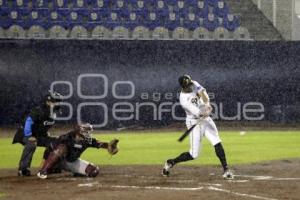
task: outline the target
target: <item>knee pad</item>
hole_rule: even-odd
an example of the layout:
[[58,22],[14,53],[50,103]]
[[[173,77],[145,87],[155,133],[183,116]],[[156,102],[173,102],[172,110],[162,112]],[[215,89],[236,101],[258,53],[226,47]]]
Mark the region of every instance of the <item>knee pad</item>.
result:
[[95,166],[91,164],[90,164],[86,167],[85,171],[88,177],[96,177],[99,173],[99,167],[97,166]]

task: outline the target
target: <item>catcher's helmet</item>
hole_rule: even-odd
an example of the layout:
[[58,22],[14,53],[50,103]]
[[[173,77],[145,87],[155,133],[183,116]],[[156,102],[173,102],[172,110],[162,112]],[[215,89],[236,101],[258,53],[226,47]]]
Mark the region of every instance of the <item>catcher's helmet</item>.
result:
[[192,83],[191,76],[190,76],[186,74],[182,76],[180,76],[178,80],[180,85],[182,88],[186,88]]
[[84,137],[86,139],[91,139],[92,135],[91,133],[93,130],[93,126],[91,124],[87,123],[82,123],[84,124],[78,124],[76,127],[77,133],[78,133]]

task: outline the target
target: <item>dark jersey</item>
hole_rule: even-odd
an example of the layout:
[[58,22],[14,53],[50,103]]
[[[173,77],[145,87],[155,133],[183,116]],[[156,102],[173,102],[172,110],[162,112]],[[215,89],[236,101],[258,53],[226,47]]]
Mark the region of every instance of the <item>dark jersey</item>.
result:
[[27,136],[43,137],[47,137],[47,133],[50,128],[52,127],[55,122],[50,116],[50,109],[48,106],[44,105],[43,106],[39,106],[32,109],[29,114],[26,118],[24,124],[24,135]]
[[76,135],[74,131],[69,132],[69,133],[62,135],[57,139],[56,144],[65,144],[67,147],[67,154],[65,157],[66,161],[71,162],[73,162],[77,160],[86,149],[90,147],[99,148],[101,147],[103,143],[99,142],[94,138],[88,139],[84,138],[76,139]]

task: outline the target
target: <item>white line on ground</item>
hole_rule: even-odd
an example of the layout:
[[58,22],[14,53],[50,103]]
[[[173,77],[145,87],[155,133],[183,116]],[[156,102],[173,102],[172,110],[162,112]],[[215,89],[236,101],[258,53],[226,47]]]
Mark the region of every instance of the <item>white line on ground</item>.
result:
[[246,197],[258,199],[267,200],[277,200],[277,199],[265,197],[255,195],[240,193],[235,192],[228,190],[217,188],[210,186],[206,188],[209,190],[223,192],[230,194],[234,194],[234,195]]
[[92,187],[100,184],[99,183],[98,181],[89,183],[78,184],[78,187]]
[[109,187],[114,188],[131,189],[148,189],[165,190],[169,190],[186,191],[196,191],[201,190],[204,188],[202,187],[189,188],[173,187],[167,187],[151,186],[134,186],[118,185],[113,185]]

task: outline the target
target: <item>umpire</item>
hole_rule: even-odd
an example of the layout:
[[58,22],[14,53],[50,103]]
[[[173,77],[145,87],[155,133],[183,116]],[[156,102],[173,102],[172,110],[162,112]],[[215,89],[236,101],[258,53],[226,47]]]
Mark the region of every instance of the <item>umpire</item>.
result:
[[[31,109],[29,113],[22,122],[21,127],[17,131],[15,135],[13,140],[13,144],[16,143],[20,143],[24,145],[24,147],[19,164],[18,173],[19,176],[30,176],[31,174],[29,169],[31,164],[32,158],[37,146],[45,147],[49,147],[50,143],[55,140],[55,137],[50,137],[48,131],[54,124],[55,122],[56,113],[59,111],[59,107],[54,105],[61,101],[61,95],[55,92],[53,93],[50,92],[49,94],[45,96],[40,106],[35,107]],[[47,150],[44,153],[44,160],[47,156]]]

